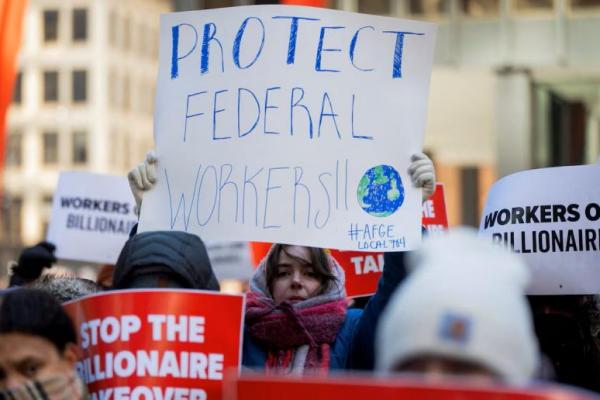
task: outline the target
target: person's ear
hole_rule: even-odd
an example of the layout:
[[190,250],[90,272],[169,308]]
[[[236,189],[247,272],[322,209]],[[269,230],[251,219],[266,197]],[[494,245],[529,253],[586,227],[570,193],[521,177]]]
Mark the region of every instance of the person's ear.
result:
[[68,343],[65,348],[63,352],[63,359],[68,362],[68,363],[74,367],[76,363],[80,358],[81,352],[81,350],[76,344],[72,343]]

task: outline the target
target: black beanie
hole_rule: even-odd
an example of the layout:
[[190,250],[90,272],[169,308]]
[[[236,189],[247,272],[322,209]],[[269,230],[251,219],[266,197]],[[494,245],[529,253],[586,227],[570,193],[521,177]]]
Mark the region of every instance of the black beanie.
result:
[[152,231],[135,235],[127,241],[120,254],[114,271],[113,284],[113,289],[165,287],[210,290],[220,290],[219,284],[213,272],[206,249],[202,241],[196,236],[188,233],[177,231]]

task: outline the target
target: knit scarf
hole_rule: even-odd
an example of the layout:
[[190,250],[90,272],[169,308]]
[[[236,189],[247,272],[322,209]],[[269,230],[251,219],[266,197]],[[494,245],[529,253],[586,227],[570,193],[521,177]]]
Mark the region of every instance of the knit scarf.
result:
[[323,302],[319,302],[318,297],[294,304],[285,301],[276,306],[273,299],[258,292],[250,292],[247,296],[246,323],[249,327],[249,332],[254,339],[266,348],[268,352],[266,366],[267,373],[275,371],[302,374],[308,369],[323,372],[328,371],[330,360],[330,346],[334,342],[338,332],[345,319],[347,305],[344,299],[331,299],[327,296],[323,296]]

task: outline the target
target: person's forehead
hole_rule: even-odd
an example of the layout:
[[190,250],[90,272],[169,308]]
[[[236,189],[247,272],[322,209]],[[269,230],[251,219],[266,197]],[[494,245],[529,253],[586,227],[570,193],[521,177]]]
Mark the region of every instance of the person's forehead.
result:
[[301,246],[291,245],[289,246],[285,246],[282,250],[280,254],[280,259],[290,259],[290,256],[295,258],[299,258],[311,263],[311,255],[310,251],[307,247]]
[[47,360],[58,358],[60,354],[59,351],[53,343],[43,337],[22,333],[14,332],[0,334],[0,359],[10,362],[15,362],[27,358],[41,358]]

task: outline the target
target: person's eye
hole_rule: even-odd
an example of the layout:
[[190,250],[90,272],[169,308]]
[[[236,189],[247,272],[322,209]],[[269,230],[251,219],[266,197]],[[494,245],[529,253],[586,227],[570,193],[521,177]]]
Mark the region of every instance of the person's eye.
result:
[[281,269],[277,271],[277,277],[284,277],[289,275],[289,270],[287,269]]
[[316,278],[317,277],[317,273],[313,270],[307,270],[306,269],[305,274],[308,276],[312,278]]
[[21,368],[21,373],[25,376],[29,378],[35,378],[35,377],[41,368],[42,364],[35,362],[28,362],[24,364],[23,364]]

